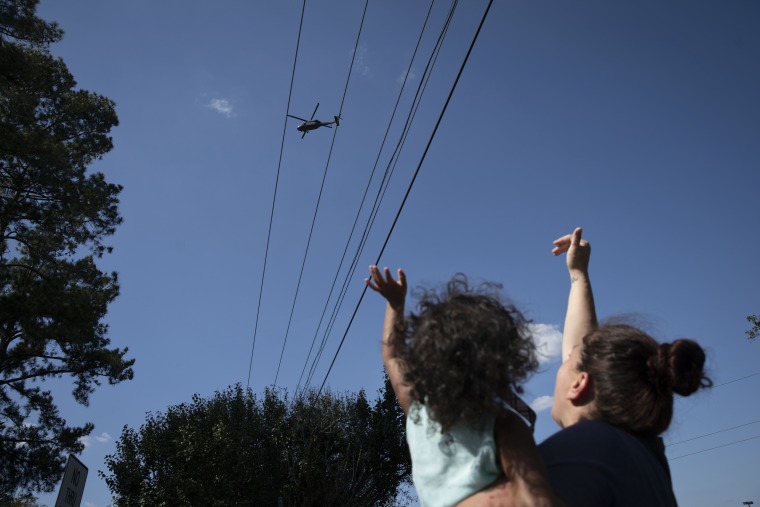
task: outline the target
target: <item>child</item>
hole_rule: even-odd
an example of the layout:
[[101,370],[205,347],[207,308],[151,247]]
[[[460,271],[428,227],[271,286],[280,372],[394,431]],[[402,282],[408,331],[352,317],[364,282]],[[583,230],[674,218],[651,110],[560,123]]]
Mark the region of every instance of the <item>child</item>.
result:
[[505,478],[511,481],[516,505],[555,505],[545,478],[545,469],[536,449],[530,430],[515,412],[519,411],[532,425],[536,415],[516,395],[520,383],[537,368],[535,347],[522,314],[512,305],[504,305],[488,286],[475,290],[470,289],[463,274],[454,277],[440,295],[431,290],[424,293],[418,305],[419,314],[410,314],[405,324],[404,311],[407,290],[406,275],[398,269],[398,280],[394,280],[387,267],[382,275],[377,266],[370,266],[370,276],[365,282],[387,300],[382,343],[383,362],[399,402],[407,417],[407,438],[412,460],[412,473],[420,504],[424,507],[453,506],[475,493]]

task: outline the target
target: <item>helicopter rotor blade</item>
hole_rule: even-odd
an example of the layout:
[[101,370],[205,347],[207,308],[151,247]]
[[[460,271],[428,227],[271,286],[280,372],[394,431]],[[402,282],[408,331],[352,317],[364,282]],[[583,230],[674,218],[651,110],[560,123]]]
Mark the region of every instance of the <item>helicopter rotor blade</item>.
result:
[[313,119],[319,106],[319,104],[318,102],[314,110],[314,111],[311,116],[311,119]]
[[285,116],[297,119],[304,122],[309,121],[302,118],[288,114]]

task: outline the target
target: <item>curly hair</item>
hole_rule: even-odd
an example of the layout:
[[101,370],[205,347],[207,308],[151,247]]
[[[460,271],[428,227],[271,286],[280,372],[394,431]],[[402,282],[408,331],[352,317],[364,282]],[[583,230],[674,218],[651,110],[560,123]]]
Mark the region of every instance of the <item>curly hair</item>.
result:
[[671,343],[660,344],[647,334],[635,327],[623,324],[602,325],[584,337],[577,370],[588,372],[594,392],[594,417],[632,433],[651,436],[657,436],[669,428],[673,413],[674,393],[687,397],[702,388],[710,387],[712,383],[704,371],[706,356],[699,344],[689,339],[679,339]]
[[488,418],[503,411],[503,401],[513,392],[522,392],[520,385],[538,366],[534,342],[528,328],[529,323],[514,305],[502,302],[496,290],[502,288],[498,284],[484,283],[475,288],[470,288],[464,275],[456,274],[439,294],[434,290],[423,290],[417,306],[417,313],[410,313],[405,324],[405,352],[401,359],[407,364],[406,381],[413,385],[409,396],[425,405],[431,418],[439,424],[444,433],[460,422],[473,429],[482,429]]

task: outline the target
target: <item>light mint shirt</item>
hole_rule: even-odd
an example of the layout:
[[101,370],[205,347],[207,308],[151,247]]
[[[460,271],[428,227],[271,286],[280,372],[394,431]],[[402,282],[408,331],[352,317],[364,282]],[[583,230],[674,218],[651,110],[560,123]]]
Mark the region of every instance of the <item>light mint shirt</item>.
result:
[[[426,407],[418,402],[412,402],[406,424],[407,440],[411,455],[413,480],[421,507],[437,507],[454,506],[459,502],[489,485],[503,474],[497,464],[496,448],[493,434],[494,420],[488,421],[482,431],[474,431],[459,424],[446,434],[441,434],[439,425],[430,419]],[[415,422],[418,415],[419,421]]]

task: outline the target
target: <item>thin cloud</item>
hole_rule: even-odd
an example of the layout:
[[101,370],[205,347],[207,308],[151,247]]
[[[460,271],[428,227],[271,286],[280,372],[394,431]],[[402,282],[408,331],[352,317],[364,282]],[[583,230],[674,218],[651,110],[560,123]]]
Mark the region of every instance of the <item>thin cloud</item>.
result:
[[413,68],[411,70],[405,71],[398,77],[396,81],[400,84],[404,82],[405,80],[409,81],[413,81],[417,79],[417,75]]
[[225,99],[221,99],[213,98],[206,106],[210,108],[221,114],[225,115],[228,119],[234,116],[233,107],[229,101]]
[[369,67],[366,62],[366,58],[368,51],[367,47],[362,43],[357,49],[354,57],[353,66],[353,70],[358,74],[362,76],[366,76],[369,72]]
[[533,400],[530,404],[531,408],[536,412],[542,412],[552,407],[553,401],[553,396],[543,395],[545,396],[540,396]]
[[80,442],[83,443],[85,447],[89,447],[95,443],[95,442],[100,443],[105,443],[111,441],[111,436],[106,432],[102,432],[101,434],[93,437],[89,436],[85,436],[80,438]]
[[553,361],[561,357],[562,345],[562,334],[559,330],[558,326],[550,324],[532,323],[528,325],[533,336],[534,341],[538,353],[539,363],[542,365]]

